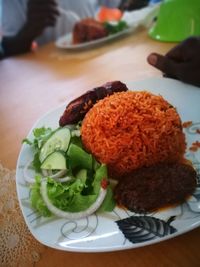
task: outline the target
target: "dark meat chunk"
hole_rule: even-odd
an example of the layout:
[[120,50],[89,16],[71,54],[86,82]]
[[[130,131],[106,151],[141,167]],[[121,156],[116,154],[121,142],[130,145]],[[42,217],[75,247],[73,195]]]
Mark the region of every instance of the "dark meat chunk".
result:
[[114,192],[115,198],[118,204],[124,206],[130,210],[138,213],[145,212],[151,212],[163,207],[183,203],[189,195],[190,196],[194,191],[197,183],[196,178],[196,172],[192,166],[185,164],[177,163],[172,164],[161,164],[136,170],[128,175],[124,176],[116,187]]
[[108,35],[107,31],[102,23],[99,22],[92,18],[86,18],[75,24],[73,31],[73,43],[76,44],[82,43],[98,39],[105,37]]
[[64,126],[68,124],[74,124],[78,122],[83,119],[85,115],[94,104],[99,100],[109,95],[111,95],[116,92],[127,91],[128,89],[125,84],[119,81],[112,81],[114,82],[109,82],[99,87],[95,88],[92,90],[88,91],[68,104],[63,114],[60,118],[59,123],[60,126]]

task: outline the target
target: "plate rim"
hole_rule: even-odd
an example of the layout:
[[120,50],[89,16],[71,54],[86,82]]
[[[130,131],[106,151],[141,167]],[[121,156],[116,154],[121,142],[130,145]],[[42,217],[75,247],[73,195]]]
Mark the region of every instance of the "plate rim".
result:
[[129,26],[130,27],[117,33],[108,35],[108,36],[91,41],[78,44],[71,44],[63,45],[62,43],[63,41],[70,42],[72,39],[72,32],[70,32],[58,38],[55,42],[56,47],[61,49],[72,50],[78,50],[90,48],[99,45],[109,42],[109,41],[117,39],[119,37],[131,34],[136,28],[137,27]]

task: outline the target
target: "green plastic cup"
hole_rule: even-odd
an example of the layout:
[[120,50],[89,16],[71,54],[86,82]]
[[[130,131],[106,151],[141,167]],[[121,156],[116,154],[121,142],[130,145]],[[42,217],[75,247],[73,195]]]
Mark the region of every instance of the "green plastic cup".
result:
[[200,36],[200,0],[164,0],[161,4],[159,13],[156,21],[152,27],[149,31],[149,36],[154,39],[159,41],[170,42],[179,42],[185,39],[190,36]]

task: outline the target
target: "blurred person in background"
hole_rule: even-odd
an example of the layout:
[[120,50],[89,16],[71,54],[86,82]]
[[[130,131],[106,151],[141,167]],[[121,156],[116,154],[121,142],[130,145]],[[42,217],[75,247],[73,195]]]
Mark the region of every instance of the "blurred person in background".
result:
[[[82,1],[76,0],[27,0],[0,0],[0,53],[0,58],[2,58],[30,51],[33,45],[33,41],[37,41],[38,46],[54,40],[63,35],[71,31],[76,20],[76,15],[71,14],[75,12],[80,19],[88,17],[94,17],[99,7],[102,5],[109,7],[118,7],[120,0],[86,0]],[[65,11],[71,11],[68,13]]]
[[149,0],[122,0],[119,6],[120,9],[124,11],[131,11],[142,8],[148,5],[149,4]]
[[[2,58],[30,51],[34,40],[38,42],[39,45],[54,40],[72,30],[75,21],[73,16],[67,16],[62,10],[75,12],[80,18],[90,17],[94,17],[99,7],[103,5],[110,7],[118,7],[124,10],[132,9],[141,7],[138,0],[127,1],[111,0],[88,0],[86,1],[72,0],[10,0],[0,0],[0,58]],[[200,87],[200,37],[191,37],[182,42],[169,51],[166,55],[160,55],[156,53],[153,53],[148,56],[147,60],[150,64],[163,72],[164,76],[174,78]],[[142,1],[142,5],[146,5],[147,1]],[[158,0],[151,0],[150,3],[154,2],[158,2]]]
[[119,7],[122,11],[131,11],[140,9],[146,7],[146,6],[160,3],[160,2],[164,0],[121,0]]

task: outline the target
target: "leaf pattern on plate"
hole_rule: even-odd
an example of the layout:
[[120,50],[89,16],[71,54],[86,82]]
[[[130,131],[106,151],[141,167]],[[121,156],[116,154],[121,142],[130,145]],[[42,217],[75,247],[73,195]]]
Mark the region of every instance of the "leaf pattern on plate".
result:
[[174,233],[178,230],[169,224],[174,220],[174,217],[170,217],[170,219],[166,222],[160,219],[154,217],[148,216],[132,216],[130,217],[116,221],[117,225],[124,235],[129,241],[133,243],[137,243],[144,242],[152,240],[156,238],[160,238]]

